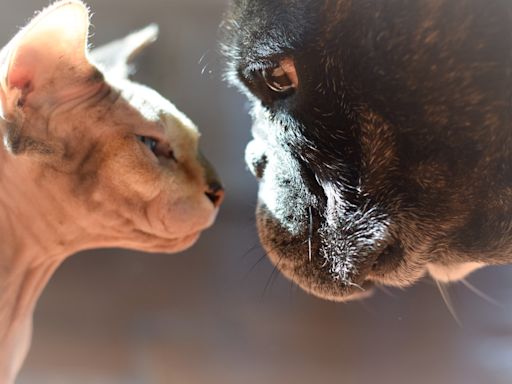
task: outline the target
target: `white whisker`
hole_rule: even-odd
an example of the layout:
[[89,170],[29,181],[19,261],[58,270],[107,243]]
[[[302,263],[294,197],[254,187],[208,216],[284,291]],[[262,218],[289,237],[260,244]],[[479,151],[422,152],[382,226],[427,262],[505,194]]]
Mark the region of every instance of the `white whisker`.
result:
[[486,294],[464,279],[460,280],[463,285],[476,295],[486,301],[498,307],[503,308],[504,308],[504,305],[500,303]]
[[312,210],[310,205],[309,210],[309,225],[308,244],[308,250],[309,260],[311,263],[312,259],[312,243],[313,229],[313,225]]
[[437,280],[434,280],[437,286],[442,297],[444,302],[452,316],[459,326],[462,327],[462,323],[459,318],[457,314],[447,288],[443,283]]
[[376,287],[383,292],[388,296],[393,298],[397,298],[397,296],[388,288],[382,285],[377,285]]

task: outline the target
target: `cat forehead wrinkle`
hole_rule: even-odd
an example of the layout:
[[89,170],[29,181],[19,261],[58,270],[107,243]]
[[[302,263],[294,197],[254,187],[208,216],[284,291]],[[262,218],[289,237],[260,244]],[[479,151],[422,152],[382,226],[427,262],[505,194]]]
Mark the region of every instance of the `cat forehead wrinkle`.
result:
[[[31,154],[46,157],[60,153],[57,147],[48,141],[37,138],[23,133],[21,128],[18,123],[6,121],[4,119],[2,128],[5,132],[3,143],[8,151],[14,155]],[[47,124],[43,120],[42,124]]]
[[161,95],[156,91],[143,85],[128,80],[108,79],[113,86],[119,89],[124,97],[131,106],[136,110],[148,121],[157,122],[167,126],[170,124],[178,122],[184,128],[192,134],[198,137],[199,133],[198,129],[195,125],[184,113],[177,109],[175,105]]

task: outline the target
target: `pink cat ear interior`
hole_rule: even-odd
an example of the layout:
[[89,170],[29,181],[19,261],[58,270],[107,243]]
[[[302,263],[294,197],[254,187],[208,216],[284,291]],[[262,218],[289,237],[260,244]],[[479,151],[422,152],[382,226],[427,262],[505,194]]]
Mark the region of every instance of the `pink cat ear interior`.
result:
[[46,91],[51,88],[57,82],[61,83],[90,73],[92,67],[87,58],[87,41],[89,25],[89,13],[87,7],[79,0],[66,0],[57,2],[40,13],[23,29],[13,38],[0,55],[5,61],[0,63],[0,89],[3,93],[2,98],[4,112],[13,106],[8,102],[15,98],[25,98],[33,92]]

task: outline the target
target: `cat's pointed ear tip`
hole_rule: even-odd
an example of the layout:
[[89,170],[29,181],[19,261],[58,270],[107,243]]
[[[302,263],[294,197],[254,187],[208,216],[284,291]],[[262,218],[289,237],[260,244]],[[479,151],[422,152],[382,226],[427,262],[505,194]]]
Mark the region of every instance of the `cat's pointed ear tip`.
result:
[[35,14],[31,21],[21,30],[26,31],[40,24],[46,23],[52,25],[73,25],[82,26],[82,28],[88,29],[90,24],[90,20],[92,13],[89,7],[82,0],[59,0],[52,3],[48,6]]
[[88,5],[84,1],[80,0],[57,0],[53,2],[52,2],[50,6],[50,8],[53,7],[57,8],[62,6],[71,5],[76,5],[89,9]]
[[149,42],[153,42],[157,40],[158,38],[159,33],[160,29],[157,23],[152,23],[140,30],[139,33],[145,35],[145,37],[147,38],[143,39]]
[[47,8],[42,11],[45,12],[50,12],[64,7],[75,6],[79,8],[83,11],[88,15],[91,13],[90,8],[84,1],[80,0],[58,0],[50,4]]
[[100,67],[106,73],[114,74],[117,77],[127,78],[134,72],[131,64],[145,49],[157,40],[159,32],[158,24],[152,23],[124,37],[94,49],[90,50],[90,57],[95,65]]
[[152,23],[139,30],[134,32],[125,38],[126,43],[127,51],[129,51],[129,55],[127,55],[127,60],[128,62],[132,61],[134,57],[138,56],[146,47],[154,43],[158,39],[159,31],[159,27],[156,23]]

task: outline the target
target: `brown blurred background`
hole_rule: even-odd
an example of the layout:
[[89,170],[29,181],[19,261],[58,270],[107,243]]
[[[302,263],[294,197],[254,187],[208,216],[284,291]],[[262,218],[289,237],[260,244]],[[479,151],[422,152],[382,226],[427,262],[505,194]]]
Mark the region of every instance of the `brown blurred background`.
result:
[[[435,285],[427,279],[410,289],[379,292],[367,301],[342,305],[325,302],[307,296],[276,273],[258,246],[253,216],[257,185],[243,163],[244,147],[249,138],[250,123],[243,98],[221,82],[222,63],[217,52],[217,31],[227,0],[88,0],[93,11],[94,41],[96,46],[155,21],[161,26],[160,38],[141,60],[136,79],[153,87],[170,99],[196,122],[202,131],[202,148],[222,174],[228,191],[227,199],[216,226],[205,234],[194,248],[180,255],[146,255],[131,251],[105,250],[85,253],[71,257],[55,275],[40,301],[36,313],[33,346],[18,382],[22,384],[92,383],[97,384],[175,383],[180,384],[297,383],[392,384],[510,384],[512,378],[512,268],[506,267],[478,272],[468,280],[498,301],[499,305],[483,300],[462,285],[451,286],[450,291],[461,325],[451,316]],[[0,0],[0,36],[3,46],[34,12],[48,4],[47,0]]]

